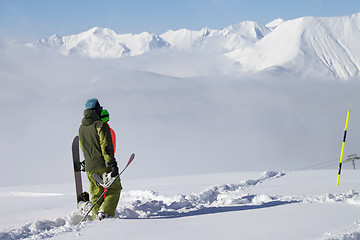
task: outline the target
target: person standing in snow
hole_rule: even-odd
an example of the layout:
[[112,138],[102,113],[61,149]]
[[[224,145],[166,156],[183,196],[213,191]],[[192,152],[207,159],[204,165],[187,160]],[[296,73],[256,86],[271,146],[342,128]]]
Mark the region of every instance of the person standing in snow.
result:
[[[104,173],[109,173],[112,177],[116,177],[118,174],[117,162],[114,156],[114,146],[109,125],[102,121],[101,120],[101,116],[102,108],[97,98],[87,100],[85,105],[84,116],[79,131],[80,146],[84,154],[85,160],[85,169],[90,185],[91,201],[94,203],[101,195],[104,191],[103,187],[98,185],[92,174],[97,174],[104,177]],[[120,194],[122,189],[120,179],[117,179],[108,191],[105,197],[93,208],[92,213],[93,220],[101,220],[107,217],[114,217],[116,208],[119,201]]]
[[108,127],[109,126],[111,134],[114,150],[114,155],[116,151],[116,135],[114,131],[110,126],[108,122],[109,122],[110,117],[109,116],[109,112],[105,109],[103,109],[101,113],[101,120],[106,123],[107,123]]

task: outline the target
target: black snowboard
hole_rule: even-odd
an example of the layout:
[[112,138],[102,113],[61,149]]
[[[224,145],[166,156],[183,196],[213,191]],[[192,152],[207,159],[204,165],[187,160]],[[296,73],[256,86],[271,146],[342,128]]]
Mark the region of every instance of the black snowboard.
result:
[[89,195],[87,192],[83,192],[82,182],[81,175],[81,171],[85,171],[84,168],[84,163],[80,161],[79,141],[79,137],[77,136],[76,136],[73,141],[72,146],[72,154],[73,158],[74,174],[75,178],[76,194],[77,203],[81,202],[79,201],[83,201],[85,202],[89,201]]

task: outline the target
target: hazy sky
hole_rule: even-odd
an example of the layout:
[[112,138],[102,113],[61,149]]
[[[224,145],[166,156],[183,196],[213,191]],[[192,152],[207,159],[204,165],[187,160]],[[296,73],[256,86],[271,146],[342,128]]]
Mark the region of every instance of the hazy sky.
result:
[[[253,78],[237,75],[226,77],[221,74],[223,67],[238,67],[219,55],[214,56],[195,51],[184,54],[173,51],[147,55],[143,57],[106,60],[66,57],[51,51],[45,51],[14,44],[9,47],[1,42],[3,38],[17,38],[24,41],[33,41],[56,33],[60,35],[76,34],[95,26],[112,28],[120,33],[136,33],[144,31],[162,33],[169,29],[187,28],[196,30],[206,26],[216,29],[222,29],[232,24],[246,20],[252,20],[264,24],[279,17],[287,20],[309,15],[316,16],[349,15],[360,11],[360,0],[247,1],[222,0],[146,1],[100,1],[0,0],[0,108],[11,109],[11,117],[0,118],[0,125],[4,127],[0,136],[1,163],[4,170],[0,177],[0,186],[73,181],[71,154],[71,143],[80,125],[86,100],[93,97],[99,98],[101,104],[108,109],[111,115],[111,126],[117,133],[117,158],[121,167],[133,151],[137,154],[136,161],[126,173],[127,177],[136,178],[234,171],[301,169],[327,160],[334,164],[335,178],[343,133],[343,129],[347,110],[352,110],[345,154],[357,153],[360,140],[360,118],[359,81],[344,82],[327,79],[308,79],[304,81],[289,78],[286,73],[278,75],[260,75]],[[178,72],[192,73],[193,77],[177,78]],[[21,178],[14,179],[14,170]]]
[[120,33],[139,33],[145,31],[160,34],[170,29],[175,30],[183,28],[198,30],[206,26],[215,29],[222,29],[232,24],[247,20],[255,21],[261,24],[265,24],[277,18],[288,20],[305,16],[340,16],[349,15],[360,12],[360,0],[354,0],[265,0],[176,0],[172,1],[163,0],[75,0],[50,1],[46,0],[0,0],[0,35],[27,41],[33,41],[56,33],[61,36],[80,33],[95,26],[111,28]]

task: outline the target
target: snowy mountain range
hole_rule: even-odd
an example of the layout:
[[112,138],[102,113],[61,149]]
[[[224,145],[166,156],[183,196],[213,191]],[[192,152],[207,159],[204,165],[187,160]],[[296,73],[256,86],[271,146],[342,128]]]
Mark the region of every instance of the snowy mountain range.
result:
[[359,43],[360,37],[360,12],[354,15],[339,17],[304,17],[287,21],[277,19],[263,26],[255,22],[245,21],[229,26],[222,30],[216,30],[205,27],[199,31],[184,29],[175,31],[171,30],[159,35],[145,32],[138,34],[119,34],[110,29],[96,27],[77,35],[65,36],[54,35],[37,41],[33,46],[53,48],[65,55],[70,55],[74,54],[91,58],[117,58],[142,55],[157,49],[169,49],[181,51],[190,51],[195,48],[224,55],[238,63],[240,72],[255,72],[272,70],[289,71],[296,73],[308,75],[329,75],[341,79],[348,79],[360,76],[360,47]]

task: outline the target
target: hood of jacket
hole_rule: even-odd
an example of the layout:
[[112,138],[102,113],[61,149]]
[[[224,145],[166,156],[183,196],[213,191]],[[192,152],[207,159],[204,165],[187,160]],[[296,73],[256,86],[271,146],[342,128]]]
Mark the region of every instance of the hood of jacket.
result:
[[84,126],[88,126],[94,123],[95,121],[100,120],[100,116],[97,114],[95,110],[91,110],[88,109],[84,110],[84,118],[82,119],[82,123]]

